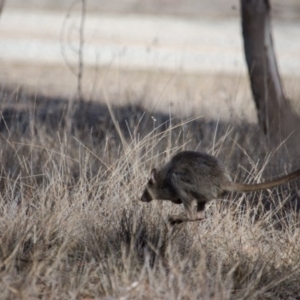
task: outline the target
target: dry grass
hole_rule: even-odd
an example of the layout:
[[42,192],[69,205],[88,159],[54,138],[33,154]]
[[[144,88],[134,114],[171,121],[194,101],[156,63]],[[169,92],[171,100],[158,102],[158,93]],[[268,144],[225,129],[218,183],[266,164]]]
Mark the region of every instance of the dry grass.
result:
[[[295,186],[289,188],[248,195],[229,195],[227,199],[211,203],[206,212],[206,221],[199,223],[178,225],[171,229],[166,222],[168,214],[183,209],[168,203],[157,203],[145,204],[138,201],[149,170],[152,166],[165,162],[175,151],[197,148],[222,157],[241,180],[250,182],[260,180],[263,171],[268,171],[270,157],[264,159],[262,141],[252,125],[245,124],[236,129],[222,123],[211,123],[202,120],[189,123],[174,121],[165,126],[163,130],[150,119],[147,129],[140,133],[140,128],[147,117],[135,112],[135,121],[128,124],[130,135],[125,125],[120,129],[127,132],[123,140],[104,133],[112,126],[108,122],[103,134],[95,135],[95,131],[85,127],[68,126],[67,117],[52,131],[39,118],[39,113],[29,109],[27,116],[20,119],[27,123],[21,134],[18,117],[10,123],[2,123],[0,154],[0,281],[1,299],[228,299],[300,299],[300,245],[299,216],[289,205]],[[290,171],[289,161],[275,161],[282,170]]]

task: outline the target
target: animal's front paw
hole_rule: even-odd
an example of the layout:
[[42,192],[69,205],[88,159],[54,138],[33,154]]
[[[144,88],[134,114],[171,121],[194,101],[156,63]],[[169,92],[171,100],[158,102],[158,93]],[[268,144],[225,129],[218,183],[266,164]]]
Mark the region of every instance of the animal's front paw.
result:
[[169,216],[168,217],[168,221],[171,226],[173,226],[177,224],[180,224],[186,221],[186,217],[184,217],[181,215],[171,215]]

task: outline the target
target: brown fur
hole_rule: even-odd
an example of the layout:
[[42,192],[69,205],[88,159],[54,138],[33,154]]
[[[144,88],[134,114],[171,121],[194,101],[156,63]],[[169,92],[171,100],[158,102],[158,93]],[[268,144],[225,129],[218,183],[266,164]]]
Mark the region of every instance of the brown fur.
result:
[[[204,219],[204,214],[205,204],[210,201],[224,196],[228,192],[233,191],[242,192],[257,191],[274,187],[283,184],[300,177],[300,169],[278,179],[259,184],[251,184],[253,185],[241,184],[232,182],[229,174],[224,165],[216,158],[210,155],[203,153],[191,151],[184,151],[177,154],[164,166],[159,170],[154,168],[151,172],[151,177],[148,182],[141,197],[141,201],[145,202],[149,202],[155,199],[160,200],[169,200],[176,204],[183,204],[186,210],[187,216],[170,216],[169,220],[171,224],[180,223],[186,221],[194,221]],[[193,200],[197,202],[197,214],[195,217],[192,207]]]

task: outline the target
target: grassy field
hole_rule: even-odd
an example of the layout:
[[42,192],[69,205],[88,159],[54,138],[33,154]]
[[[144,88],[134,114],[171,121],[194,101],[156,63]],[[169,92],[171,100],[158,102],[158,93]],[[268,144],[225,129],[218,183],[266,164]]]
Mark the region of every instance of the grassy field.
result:
[[[271,190],[246,194],[229,193],[224,199],[217,199],[207,205],[205,221],[170,226],[167,221],[169,215],[182,212],[184,207],[166,202],[141,203],[140,198],[151,169],[167,162],[172,155],[182,150],[203,151],[216,156],[225,162],[235,182],[256,183],[288,173],[300,167],[299,156],[291,156],[283,144],[269,151],[265,137],[258,128],[255,108],[246,76],[215,72],[186,74],[179,69],[174,71],[138,69],[129,70],[100,65],[85,65],[82,83],[83,102],[78,101],[77,78],[66,65],[33,61],[10,60],[3,58],[0,62],[2,70],[0,77],[0,299],[74,299],[79,300],[102,299],[108,300],[151,299],[166,300],[219,299],[278,299],[300,300],[300,279],[299,180]],[[140,1],[90,0],[87,12],[99,13],[161,15],[178,16],[188,19],[210,18],[217,20],[239,16],[238,1],[189,1],[162,0]],[[8,0],[5,9],[67,11],[69,1]],[[298,0],[289,0],[283,6],[282,1],[274,0],[271,5],[273,18],[297,22],[300,13]],[[294,108],[300,113],[300,91],[299,78],[291,76],[283,78],[286,94],[293,102]],[[25,39],[19,27],[13,30],[17,41]],[[293,55],[294,48],[289,43],[287,55]],[[6,36],[15,36],[7,31]]]
[[[169,227],[166,220],[169,214],[182,211],[182,207],[166,203],[141,203],[139,199],[151,168],[164,163],[175,153],[184,149],[204,151],[217,156],[226,163],[235,181],[256,182],[294,170],[296,158],[288,157],[282,145],[278,151],[269,153],[264,138],[254,122],[209,117],[195,113],[192,120],[172,117],[165,111],[145,110],[145,98],[138,104],[129,104],[136,87],[126,86],[120,95],[107,86],[107,98],[110,103],[121,95],[124,103],[110,108],[96,101],[78,103],[73,99],[45,96],[18,89],[1,90],[0,151],[0,299],[232,299],[300,299],[300,245],[299,216],[297,212],[297,182],[261,193],[243,194],[229,194],[226,198],[211,202],[206,211],[206,221]],[[195,85],[183,85],[180,92],[188,98]],[[223,84],[225,94],[237,89],[237,85]],[[199,102],[198,111],[205,111],[205,102]],[[178,95],[176,81],[172,87],[173,95]],[[164,99],[165,94],[160,95],[157,88],[156,98]],[[223,81],[215,79],[213,89]],[[217,96],[215,107],[221,100]]]

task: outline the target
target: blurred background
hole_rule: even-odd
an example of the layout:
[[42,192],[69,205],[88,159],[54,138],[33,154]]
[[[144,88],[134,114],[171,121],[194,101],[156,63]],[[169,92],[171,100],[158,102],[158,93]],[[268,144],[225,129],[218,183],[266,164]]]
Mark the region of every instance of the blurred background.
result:
[[[209,118],[239,118],[256,123],[256,115],[248,83],[243,50],[243,42],[241,33],[239,0],[224,1],[220,0],[101,0],[85,0],[85,13],[82,20],[82,1],[34,0],[30,1],[12,0],[6,1],[0,18],[0,85],[13,90],[21,87],[32,93],[53,97],[74,98],[78,91],[78,81],[80,44],[82,48],[82,88],[85,100],[102,101],[101,90],[105,85],[111,103],[122,104],[130,102],[143,105],[152,110],[171,111],[180,116],[203,115]],[[280,73],[283,79],[287,94],[292,99],[298,98],[299,92],[298,83],[300,75],[300,44],[299,40],[300,18],[300,2],[296,0],[279,1],[272,0],[273,35]],[[83,39],[80,43],[80,33]],[[189,101],[187,106],[185,100]]]

